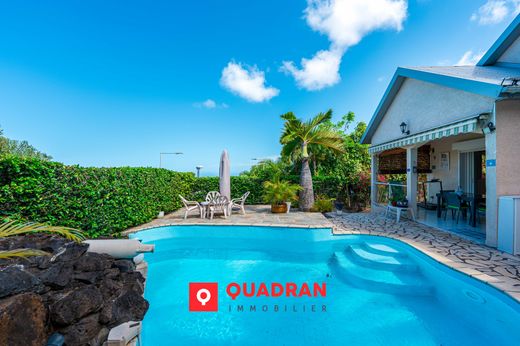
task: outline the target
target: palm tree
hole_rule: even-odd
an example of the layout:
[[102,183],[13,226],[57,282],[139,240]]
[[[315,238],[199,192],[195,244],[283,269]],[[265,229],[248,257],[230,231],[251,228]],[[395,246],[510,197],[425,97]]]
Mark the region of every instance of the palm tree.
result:
[[311,119],[305,122],[299,119],[291,112],[282,115],[281,118],[285,120],[283,132],[280,138],[280,142],[283,146],[282,151],[282,156],[289,157],[291,156],[300,158],[302,163],[300,177],[300,185],[302,189],[300,192],[300,208],[304,211],[309,211],[312,207],[314,203],[314,198],[313,185],[309,163],[309,145],[329,148],[336,152],[340,153],[344,152],[344,141],[340,134],[333,128],[324,125],[332,119],[332,110],[329,110],[325,113],[320,113]]
[[[71,228],[45,225],[47,224],[30,222],[24,223],[19,223],[15,221],[0,223],[0,238],[18,235],[21,235],[35,233],[52,233],[80,243],[84,238],[80,231]],[[19,248],[21,249],[5,250],[0,250],[0,259],[7,259],[17,257],[24,257],[49,255],[49,253],[41,250],[35,249]]]

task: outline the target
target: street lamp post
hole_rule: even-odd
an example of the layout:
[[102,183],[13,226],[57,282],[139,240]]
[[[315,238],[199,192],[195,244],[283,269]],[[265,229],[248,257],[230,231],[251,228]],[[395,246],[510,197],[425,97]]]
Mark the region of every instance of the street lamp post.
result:
[[159,168],[162,168],[162,156],[165,155],[181,155],[184,153],[180,152],[161,152],[160,155],[160,163]]
[[197,172],[197,178],[201,177],[200,176],[200,170],[204,167],[200,165],[198,166],[196,166]]

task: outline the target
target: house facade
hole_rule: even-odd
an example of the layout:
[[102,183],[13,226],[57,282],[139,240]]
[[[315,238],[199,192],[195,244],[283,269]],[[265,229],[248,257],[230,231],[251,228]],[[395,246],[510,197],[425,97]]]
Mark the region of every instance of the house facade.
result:
[[520,16],[519,15],[475,66],[425,67],[398,68],[372,118],[362,139],[363,143],[371,145],[369,149],[372,159],[372,208],[384,206],[388,201],[382,198],[381,188],[391,184],[388,179],[380,179],[385,175],[393,178],[397,173],[404,177],[402,187],[410,208],[425,219],[451,219],[452,215],[445,215],[443,196],[452,191],[467,197],[463,205],[472,205],[473,216],[465,220],[451,220],[459,225],[467,223],[477,232],[481,232],[483,241],[490,246],[497,247],[498,202],[499,196],[520,195],[520,85]]

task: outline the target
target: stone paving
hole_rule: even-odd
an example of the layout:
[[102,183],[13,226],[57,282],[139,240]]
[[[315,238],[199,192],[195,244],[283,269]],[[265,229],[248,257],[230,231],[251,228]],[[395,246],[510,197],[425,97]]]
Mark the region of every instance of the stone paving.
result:
[[423,252],[439,262],[480,280],[501,290],[520,302],[520,256],[513,256],[492,248],[471,241],[450,233],[444,232],[416,222],[404,220],[399,223],[392,219],[373,213],[367,213],[343,214],[339,216],[334,213],[328,213],[327,216],[334,224],[333,230],[335,234],[366,234],[393,238],[404,242]]
[[332,228],[333,224],[320,213],[304,213],[297,210],[292,210],[288,213],[284,214],[274,214],[270,212],[270,206],[266,205],[252,205],[246,207],[246,214],[242,215],[237,212],[233,212],[231,216],[223,219],[222,215],[215,215],[214,220],[202,219],[194,212],[189,215],[187,219],[184,219],[184,210],[179,210],[169,214],[162,218],[155,219],[148,223],[128,229],[122,233],[125,235],[146,229],[164,226],[175,225],[235,225],[264,226],[292,227],[297,228]]

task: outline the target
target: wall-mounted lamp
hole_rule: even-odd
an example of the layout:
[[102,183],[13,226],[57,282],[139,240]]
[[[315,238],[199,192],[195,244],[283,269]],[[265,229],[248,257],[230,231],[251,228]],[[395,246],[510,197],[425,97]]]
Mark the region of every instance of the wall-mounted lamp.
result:
[[509,78],[505,78],[503,79],[501,84],[502,88],[499,97],[504,98],[518,98],[520,94],[520,78],[518,77],[511,77]]
[[404,135],[409,135],[410,133],[411,132],[407,129],[408,127],[408,125],[404,122],[403,121],[400,125],[401,133]]
[[484,135],[489,134],[495,131],[496,129],[496,128],[493,122],[489,121],[482,129],[482,131]]

